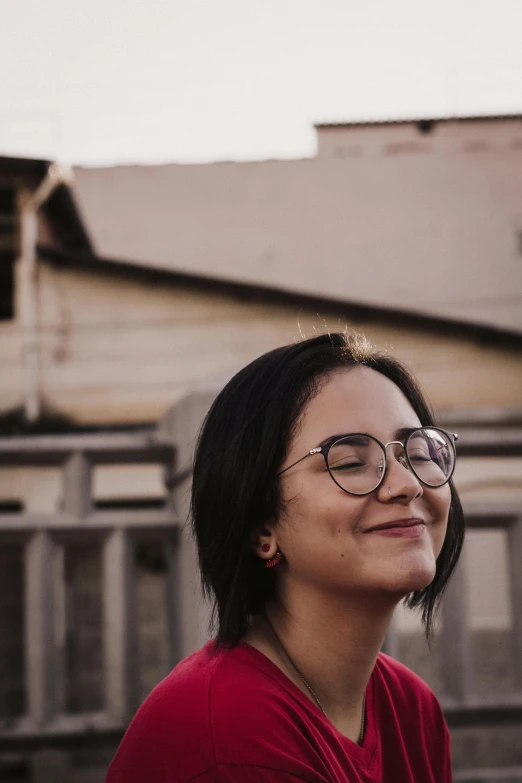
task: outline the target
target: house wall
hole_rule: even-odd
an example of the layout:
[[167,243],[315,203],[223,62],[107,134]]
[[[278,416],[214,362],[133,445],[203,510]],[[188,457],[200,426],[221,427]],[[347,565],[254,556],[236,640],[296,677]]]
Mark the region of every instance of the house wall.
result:
[[437,157],[522,150],[522,118],[500,119],[493,120],[454,120],[434,122],[427,132],[422,132],[417,122],[405,122],[374,124],[346,125],[329,125],[317,127],[317,158],[377,157],[416,154],[429,154]]
[[[41,262],[39,273],[40,334],[39,339],[42,395],[47,405],[83,423],[109,424],[156,421],[168,407],[198,385],[218,376],[224,378],[266,350],[338,324],[363,331],[376,345],[397,355],[411,365],[438,411],[517,407],[522,380],[522,359],[516,351],[483,345],[470,340],[373,322],[359,323],[345,317],[341,305],[337,311],[314,312],[294,305],[277,305],[241,300],[225,294],[205,293],[174,285],[153,285],[115,275],[55,267]],[[25,378],[23,362],[24,334],[19,319],[0,324],[0,410],[23,405]]]

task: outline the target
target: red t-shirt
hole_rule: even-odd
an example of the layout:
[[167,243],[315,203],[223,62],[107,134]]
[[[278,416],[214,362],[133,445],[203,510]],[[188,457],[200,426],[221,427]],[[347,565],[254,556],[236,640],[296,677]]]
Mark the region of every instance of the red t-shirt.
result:
[[243,641],[237,647],[217,650],[210,643],[180,663],[152,692],[138,711],[125,736],[108,771],[106,783],[313,783],[451,783],[449,733],[438,701],[426,684],[406,667],[386,655],[379,655],[366,691],[366,726],[363,744],[359,746],[338,732],[312,701],[265,656]]

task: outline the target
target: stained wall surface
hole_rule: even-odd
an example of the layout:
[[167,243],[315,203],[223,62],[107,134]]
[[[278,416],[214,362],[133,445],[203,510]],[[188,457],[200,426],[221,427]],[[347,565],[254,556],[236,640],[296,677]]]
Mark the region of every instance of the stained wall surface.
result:
[[[343,314],[343,307],[318,313],[293,304],[288,306],[241,300],[230,295],[206,293],[182,286],[149,284],[118,275],[56,267],[41,262],[39,277],[40,334],[39,341],[42,395],[46,404],[79,422],[104,424],[156,421],[168,407],[192,389],[214,378],[226,377],[263,352],[324,329],[348,326],[364,333],[373,343],[405,360],[417,374],[438,411],[499,408],[513,409],[519,404],[522,381],[522,358],[514,350],[478,344],[470,339],[372,322],[358,323]],[[26,381],[23,362],[25,334],[17,319],[0,324],[0,408],[4,410],[23,404]]]

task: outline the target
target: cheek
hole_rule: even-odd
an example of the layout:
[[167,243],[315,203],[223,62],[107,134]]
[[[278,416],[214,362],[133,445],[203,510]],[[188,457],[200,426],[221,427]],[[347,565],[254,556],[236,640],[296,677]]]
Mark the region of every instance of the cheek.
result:
[[282,510],[278,528],[281,544],[303,550],[309,549],[312,553],[331,545],[345,548],[349,536],[356,530],[360,520],[364,515],[370,500],[366,498],[356,498],[348,495],[332,485],[316,482],[312,479],[308,482],[289,482],[282,497]]
[[438,491],[438,508],[440,516],[447,522],[447,520],[451,503],[451,493],[450,488],[448,483]]
[[433,538],[437,557],[440,554],[446,534],[447,524],[451,501],[450,487],[446,485],[439,490],[431,490],[429,502],[433,520]]
[[448,516],[451,502],[451,493],[449,485],[447,484],[438,489],[425,489],[424,494],[424,501],[428,507],[433,521],[437,523],[446,521]]

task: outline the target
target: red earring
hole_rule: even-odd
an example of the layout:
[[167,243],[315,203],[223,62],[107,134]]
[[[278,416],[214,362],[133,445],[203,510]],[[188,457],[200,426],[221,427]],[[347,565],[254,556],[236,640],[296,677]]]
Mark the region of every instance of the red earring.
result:
[[273,558],[270,559],[266,562],[265,567],[267,568],[271,568],[275,566],[279,563],[282,558],[282,553],[278,550]]
[[261,548],[263,552],[268,552],[270,548],[270,546],[268,543],[264,543]]

